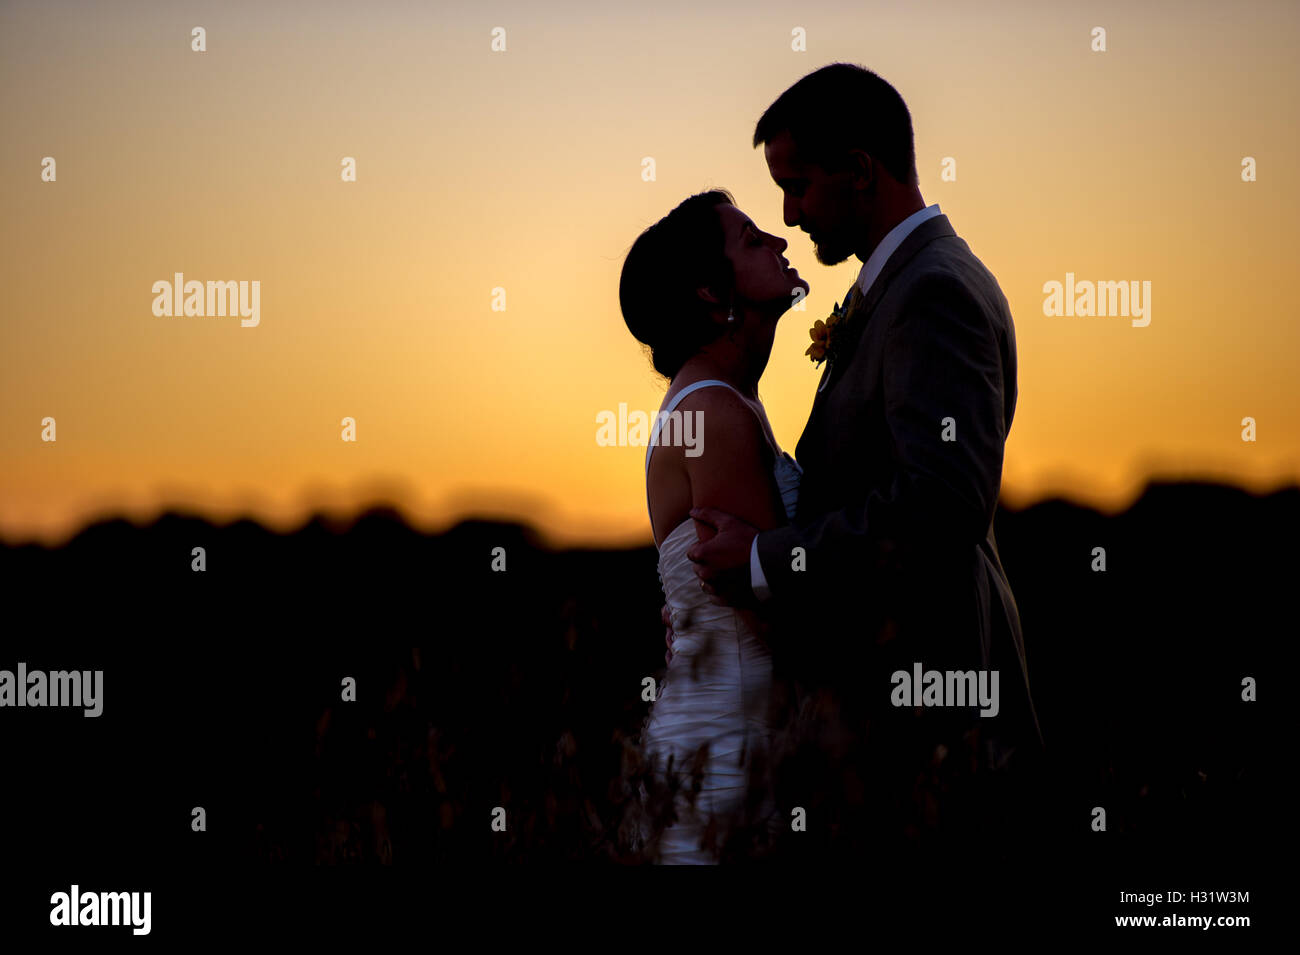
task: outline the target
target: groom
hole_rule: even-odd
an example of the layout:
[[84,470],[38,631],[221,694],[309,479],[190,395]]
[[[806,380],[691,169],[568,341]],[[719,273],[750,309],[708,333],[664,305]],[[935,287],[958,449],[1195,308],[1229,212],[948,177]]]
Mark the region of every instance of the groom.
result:
[[[810,233],[820,263],[833,266],[856,254],[863,268],[846,298],[848,311],[835,322],[810,417],[795,451],[803,472],[794,523],[763,532],[713,507],[691,510],[706,535],[688,551],[705,591],[734,606],[765,605],[779,621],[770,641],[774,660],[791,662],[800,681],[834,687],[849,726],[878,727],[860,774],[924,772],[961,740],[971,743],[984,770],[1002,769],[1038,752],[1043,742],[1030,695],[1018,610],[992,534],[1004,452],[1016,402],[1016,348],[1011,313],[997,282],[934,204],[927,207],[919,191],[910,114],[892,85],[860,66],[835,63],[806,76],[775,100],[758,122],[752,145],[764,144],[769,173],[784,193],[784,222]],[[998,672],[998,713],[982,719],[975,709],[916,707],[922,688],[899,704],[891,674],[919,672],[923,670]],[[893,792],[894,804],[910,800],[905,778]]]

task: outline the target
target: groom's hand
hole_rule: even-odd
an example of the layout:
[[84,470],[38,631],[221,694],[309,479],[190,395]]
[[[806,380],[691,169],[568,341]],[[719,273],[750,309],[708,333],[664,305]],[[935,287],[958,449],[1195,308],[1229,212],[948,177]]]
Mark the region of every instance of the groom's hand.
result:
[[708,507],[700,507],[690,510],[690,516],[712,530],[712,534],[696,542],[686,553],[691,560],[704,592],[710,594],[713,603],[730,605],[737,608],[757,605],[757,600],[753,592],[750,571],[750,553],[753,541],[759,529],[724,511]]

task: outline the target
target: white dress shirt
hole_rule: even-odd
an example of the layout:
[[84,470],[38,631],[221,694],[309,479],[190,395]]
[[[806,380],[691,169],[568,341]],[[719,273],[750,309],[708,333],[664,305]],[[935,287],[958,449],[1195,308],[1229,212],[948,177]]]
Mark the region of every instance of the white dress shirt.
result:
[[[863,265],[856,284],[860,295],[864,298],[878,277],[889,258],[915,228],[925,221],[941,214],[937,202],[915,212],[897,224],[880,242]],[[759,560],[757,534],[751,545],[750,565],[752,589],[759,600],[769,600],[770,592]]]

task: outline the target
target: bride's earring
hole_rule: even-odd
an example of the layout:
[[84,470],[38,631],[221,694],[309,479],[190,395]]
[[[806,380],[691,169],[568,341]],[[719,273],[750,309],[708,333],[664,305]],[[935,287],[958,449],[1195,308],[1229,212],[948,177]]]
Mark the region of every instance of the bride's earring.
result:
[[728,322],[734,322],[736,319],[734,313],[734,309],[729,311]]

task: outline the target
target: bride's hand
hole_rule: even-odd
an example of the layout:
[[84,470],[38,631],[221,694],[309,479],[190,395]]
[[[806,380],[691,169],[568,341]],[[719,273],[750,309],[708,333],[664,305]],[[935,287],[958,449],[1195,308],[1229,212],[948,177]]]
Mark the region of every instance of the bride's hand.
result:
[[672,647],[674,636],[672,628],[671,614],[668,606],[666,603],[661,609],[661,619],[666,627],[665,639],[668,647],[665,657],[666,663],[670,663],[673,654]]

